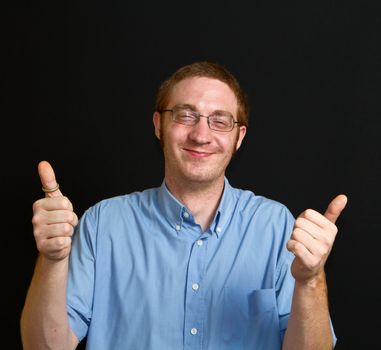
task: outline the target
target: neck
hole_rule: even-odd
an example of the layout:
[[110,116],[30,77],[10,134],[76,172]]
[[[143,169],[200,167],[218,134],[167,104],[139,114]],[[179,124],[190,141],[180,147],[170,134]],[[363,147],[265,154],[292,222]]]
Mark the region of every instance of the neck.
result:
[[197,182],[188,182],[185,185],[166,176],[165,180],[167,187],[174,197],[186,206],[194,216],[196,223],[200,225],[204,231],[208,229],[214,217],[222,195],[224,187],[224,177],[211,183]]

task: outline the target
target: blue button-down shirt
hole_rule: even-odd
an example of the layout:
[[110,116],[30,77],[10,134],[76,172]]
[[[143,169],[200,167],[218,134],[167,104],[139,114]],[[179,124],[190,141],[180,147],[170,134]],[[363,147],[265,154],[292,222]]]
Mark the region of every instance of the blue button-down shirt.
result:
[[285,248],[295,220],[286,207],[279,203],[230,186],[226,178],[224,192],[210,228],[204,232],[186,207],[173,197],[164,184],[160,187],[102,201],[88,210],[81,219],[73,239],[68,286],[68,312],[70,325],[80,340],[87,336],[87,349],[153,349],[157,350],[184,349],[234,350],[243,349],[280,349],[290,312],[294,281],[290,273],[290,267],[293,257]]

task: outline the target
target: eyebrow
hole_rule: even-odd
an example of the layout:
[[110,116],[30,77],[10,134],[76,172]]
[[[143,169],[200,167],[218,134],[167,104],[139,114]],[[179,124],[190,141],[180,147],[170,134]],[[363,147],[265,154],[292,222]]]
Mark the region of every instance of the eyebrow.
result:
[[[189,104],[178,104],[173,107],[173,108],[177,108],[186,109],[199,113],[195,105]],[[215,110],[209,115],[226,115],[233,116],[230,112],[223,110]]]

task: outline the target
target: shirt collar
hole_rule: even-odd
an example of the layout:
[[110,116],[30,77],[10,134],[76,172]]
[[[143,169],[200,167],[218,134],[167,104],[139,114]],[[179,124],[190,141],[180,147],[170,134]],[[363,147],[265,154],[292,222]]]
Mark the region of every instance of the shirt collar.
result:
[[[235,202],[234,197],[234,188],[229,183],[225,176],[224,183],[224,188],[220,203],[218,207],[214,218],[210,226],[210,231],[219,237],[223,234],[227,226],[234,208]],[[171,226],[173,226],[176,230],[176,226],[181,224],[183,220],[184,212],[191,214],[191,212],[169,192],[164,180],[159,188],[158,195],[158,200],[159,206],[163,214],[168,220]]]
[[158,195],[158,201],[159,207],[165,217],[170,222],[171,226],[176,227],[181,221],[181,216],[183,211],[187,208],[181,203],[171,194],[166,185],[164,180],[159,188]]
[[230,220],[231,220],[231,216],[233,212],[235,204],[234,188],[230,184],[225,176],[224,183],[224,188],[220,203],[217,209],[214,220],[213,220],[210,229],[215,233],[217,237],[220,237],[226,230]]

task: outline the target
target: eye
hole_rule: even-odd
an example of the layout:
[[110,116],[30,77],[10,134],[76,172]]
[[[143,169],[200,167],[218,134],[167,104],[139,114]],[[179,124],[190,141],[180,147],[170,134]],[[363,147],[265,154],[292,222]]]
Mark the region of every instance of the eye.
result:
[[215,126],[219,128],[226,128],[231,126],[231,118],[228,116],[213,116],[210,118],[210,122]]
[[189,124],[193,123],[197,120],[197,116],[196,116],[191,112],[193,111],[185,110],[177,110],[174,116],[175,117],[175,121],[180,122],[178,123]]

